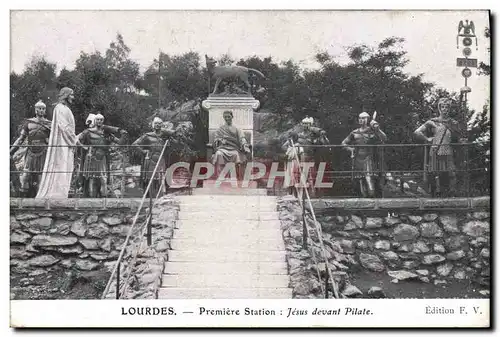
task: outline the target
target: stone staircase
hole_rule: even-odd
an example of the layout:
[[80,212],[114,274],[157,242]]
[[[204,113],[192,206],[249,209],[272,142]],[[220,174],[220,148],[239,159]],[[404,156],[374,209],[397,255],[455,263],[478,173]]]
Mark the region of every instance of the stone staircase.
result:
[[285,249],[280,228],[275,197],[263,195],[255,190],[251,193],[229,193],[209,194],[205,192],[189,196],[179,196],[180,210],[176,228],[171,243],[171,248],[158,295],[158,299],[241,299],[264,298],[269,299],[292,298],[292,290],[289,286]]

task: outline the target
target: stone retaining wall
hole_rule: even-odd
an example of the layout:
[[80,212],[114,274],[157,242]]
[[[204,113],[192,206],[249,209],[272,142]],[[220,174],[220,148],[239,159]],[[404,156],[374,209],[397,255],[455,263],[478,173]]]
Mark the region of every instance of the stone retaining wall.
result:
[[[19,282],[12,282],[12,295],[15,299],[18,288],[40,286],[44,282],[37,279],[43,276],[50,278],[50,274],[68,278],[60,281],[60,289],[42,290],[39,298],[64,297],[66,292],[71,292],[72,286],[88,276],[88,281],[95,284],[101,294],[118,257],[129,231],[141,200],[120,200],[110,207],[109,200],[107,207],[95,207],[106,204],[103,199],[69,199],[52,202],[34,199],[13,199],[19,207],[11,207],[10,222],[10,251],[11,281],[13,276],[23,276]],[[164,216],[160,221],[153,216],[153,246],[148,248],[148,252],[142,251],[138,261],[139,275],[151,278],[149,269],[158,269],[151,261],[166,256],[178,209],[170,198],[162,203]],[[137,223],[142,223],[146,218],[146,208],[140,211]],[[137,295],[149,298],[156,290]],[[163,263],[160,263],[161,269],[157,278],[161,278]],[[78,294],[79,298],[89,298],[84,294]],[[129,257],[132,251],[126,251],[125,258]],[[76,202],[80,206],[74,210]],[[28,297],[37,296],[31,293]],[[96,297],[90,294],[90,298]]]
[[481,284],[488,284],[490,262],[490,212],[476,212],[457,214],[448,211],[440,213],[425,213],[418,215],[413,215],[409,212],[405,214],[394,214],[384,217],[369,217],[358,214],[339,216],[318,216],[324,233],[331,235],[330,243],[343,253],[352,257],[366,269],[377,272],[386,272],[395,279],[400,280],[417,278],[423,282],[431,282],[438,284],[448,279],[473,279]]
[[[354,266],[360,266],[368,271],[378,273],[387,273],[394,283],[407,280],[429,283],[436,285],[459,280],[470,280],[480,287],[489,288],[490,278],[490,213],[488,207],[465,208],[438,210],[407,209],[407,205],[416,201],[401,202],[401,208],[396,207],[382,211],[378,208],[371,208],[373,200],[365,202],[358,200],[347,201],[358,210],[340,207],[332,208],[328,200],[318,201],[313,205],[323,232],[323,237],[330,268],[338,275],[345,273],[339,282],[346,297],[354,297],[363,294],[349,284],[348,276]],[[322,297],[317,282],[317,276],[310,277],[317,274],[315,264],[312,260],[311,251],[317,252],[317,256],[323,256],[321,251],[311,216],[306,217],[310,235],[313,241],[309,251],[302,250],[302,213],[297,201],[292,198],[286,197],[280,200],[280,215],[284,228],[284,236],[289,252],[288,260],[293,284],[295,271],[301,268],[300,277],[309,279],[309,286],[303,286],[304,282],[297,283],[294,291],[297,297]],[[457,200],[443,199],[441,203],[451,205]],[[337,206],[341,205],[343,201],[333,200]]]

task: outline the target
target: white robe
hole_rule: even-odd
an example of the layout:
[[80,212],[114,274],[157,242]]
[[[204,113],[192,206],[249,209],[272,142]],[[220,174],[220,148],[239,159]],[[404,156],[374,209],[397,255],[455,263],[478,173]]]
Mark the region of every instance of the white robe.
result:
[[36,198],[52,198],[56,199],[64,198],[68,198],[69,191],[74,167],[74,149],[68,146],[76,146],[75,124],[74,117],[71,110],[64,104],[58,102],[53,111],[53,116],[49,144],[39,190]]

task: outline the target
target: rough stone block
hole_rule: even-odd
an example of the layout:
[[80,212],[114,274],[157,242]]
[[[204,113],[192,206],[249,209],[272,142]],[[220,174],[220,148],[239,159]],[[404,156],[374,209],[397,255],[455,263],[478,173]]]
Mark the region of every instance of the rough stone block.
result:
[[26,198],[25,198],[21,200],[21,206],[19,207],[26,208],[30,208],[45,209],[46,207],[47,199],[46,199]]
[[423,223],[420,225],[421,229],[421,233],[422,237],[434,238],[438,238],[443,236],[443,232],[439,226],[435,222],[432,222],[428,223]]
[[67,198],[69,199],[49,199],[47,203],[47,208],[52,209],[75,209],[77,204],[77,199],[71,198]]
[[474,219],[480,220],[484,220],[489,218],[490,216],[490,212],[474,212],[472,215]]
[[31,235],[21,231],[16,231],[10,235],[10,242],[16,244],[24,244],[28,242],[31,238]]
[[467,249],[468,245],[468,238],[462,235],[455,235],[445,239],[445,245],[448,250],[452,251],[460,249]]
[[20,204],[21,204],[21,200],[18,198],[10,198],[10,207],[11,209],[18,208],[19,208]]
[[393,235],[395,240],[398,241],[414,240],[416,238],[420,235],[420,233],[417,227],[411,225],[405,224],[399,224],[394,230]]
[[129,209],[131,208],[131,204],[133,199],[126,199],[122,198],[118,199],[119,198],[113,199],[115,198],[109,198],[111,199],[106,199],[106,208],[109,209],[121,209],[121,208],[125,209]]
[[32,239],[31,243],[34,247],[57,246],[67,246],[75,244],[78,241],[76,237],[66,236],[57,236],[41,235],[37,235]]
[[85,234],[87,229],[85,225],[84,226],[84,221],[83,219],[79,219],[79,220],[73,222],[73,223],[70,230],[71,232],[80,237],[84,237]]
[[473,220],[475,221],[470,221],[465,224],[462,230],[462,232],[470,236],[478,237],[479,236],[484,236],[490,233],[490,225],[488,222]]
[[114,226],[122,223],[123,221],[123,220],[122,216],[114,215],[110,216],[106,216],[102,218],[102,221],[108,225],[110,226]]
[[384,252],[380,253],[380,255],[384,260],[391,261],[398,261],[399,259],[399,258],[398,254],[392,251],[386,251],[388,252]]
[[[141,199],[130,199],[130,209],[134,211],[138,211],[137,210],[141,204]],[[142,205],[142,207],[140,208],[144,209],[148,207],[149,203],[145,201]]]
[[432,254],[424,256],[423,263],[428,265],[432,264],[436,264],[441,262],[445,260],[445,257],[441,255],[437,254]]
[[367,269],[378,272],[385,270],[385,266],[384,265],[381,261],[378,256],[369,254],[362,253],[359,255],[359,259],[362,266]]
[[421,222],[422,221],[422,217],[417,215],[408,215],[407,217],[409,221],[413,224],[417,224]]
[[382,227],[383,222],[384,222],[383,218],[373,217],[369,217],[366,219],[365,228],[370,229],[374,228],[378,228]]
[[45,267],[53,265],[60,261],[60,260],[51,255],[43,255],[41,256],[35,257],[29,260],[28,263],[32,266],[41,267]]
[[425,209],[453,208],[460,209],[465,209],[469,207],[469,199],[465,198],[446,198],[442,199],[421,199],[422,207]]
[[428,213],[423,216],[423,220],[427,222],[431,222],[435,221],[438,217],[438,214],[434,213]]
[[455,261],[456,260],[462,259],[466,255],[464,251],[462,250],[457,250],[459,251],[454,251],[447,254],[446,257],[449,260]]
[[475,209],[483,208],[490,209],[490,197],[476,197],[470,199],[471,205],[472,208]]
[[387,198],[383,199],[373,199],[376,200],[376,206],[381,209],[417,209],[420,207],[420,203],[418,199],[410,198],[395,198],[393,199]]
[[385,240],[380,240],[376,242],[375,243],[374,247],[377,249],[384,250],[389,250],[390,248],[390,242]]
[[78,199],[77,206],[78,209],[90,209],[94,210],[99,209],[104,209],[105,207],[105,203],[104,199],[94,199],[87,198],[83,199]]
[[397,270],[393,271],[388,271],[388,275],[391,277],[400,281],[419,278],[418,277],[418,275],[414,273],[410,272],[406,270]]
[[94,250],[98,249],[98,241],[94,239],[80,239],[79,242],[83,245],[85,249]]
[[445,277],[449,275],[453,268],[453,265],[450,263],[448,262],[437,266],[437,274],[441,276]]
[[445,231],[451,233],[458,233],[459,231],[457,224],[458,222],[457,216],[455,214],[451,214],[449,215],[441,215],[439,219]]

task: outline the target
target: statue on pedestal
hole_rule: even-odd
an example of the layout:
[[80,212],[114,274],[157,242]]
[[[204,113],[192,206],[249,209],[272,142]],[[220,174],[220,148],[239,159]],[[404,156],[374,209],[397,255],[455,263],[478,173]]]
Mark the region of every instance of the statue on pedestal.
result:
[[243,132],[239,129],[232,125],[233,115],[232,111],[223,111],[223,117],[225,121],[225,125],[223,125],[215,132],[213,144],[213,148],[215,152],[212,158],[212,163],[215,165],[217,178],[224,165],[230,162],[240,165],[248,160],[246,155],[250,153],[250,148]]
[[35,145],[26,149],[23,160],[24,167],[20,179],[19,193],[21,197],[35,197],[37,193],[47,152],[47,147],[43,146],[48,144],[48,140],[50,135],[51,125],[51,121],[45,118],[46,110],[46,106],[41,100],[35,104],[35,117],[26,120],[24,124],[19,137],[14,143],[10,150],[11,157],[16,153],[22,143],[27,139],[29,145]]
[[378,149],[372,146],[368,147],[350,147],[347,145],[368,145],[383,144],[387,141],[387,136],[380,128],[374,117],[369,124],[368,122],[370,115],[364,112],[359,115],[359,121],[360,127],[352,131],[342,142],[351,153],[351,157],[353,161],[352,166],[353,174],[353,178],[359,182],[359,188],[363,197],[380,197],[382,187],[384,166],[383,159],[383,149]]
[[[131,145],[138,145],[138,147],[144,155],[141,166],[141,180],[144,191],[146,189],[150,180],[153,179],[148,195],[155,198],[161,186],[161,182],[167,169],[167,165],[164,152],[163,158],[160,156],[165,143],[171,141],[168,139],[176,133],[172,128],[164,128],[164,123],[162,119],[158,117],[154,117],[152,124],[152,129],[154,130],[143,135]],[[155,175],[153,177],[153,172],[158,162],[158,168]]]
[[[88,148],[83,164],[82,174],[83,176],[83,191],[84,197],[96,198],[101,197],[106,197],[107,193],[107,187],[109,172],[109,146],[114,143],[121,144],[123,139],[128,135],[125,130],[110,126],[104,124],[104,116],[100,114],[96,114],[94,120],[94,126],[83,131],[78,137],[80,143]],[[120,134],[121,138],[117,138],[114,134]]]
[[[217,94],[218,87],[222,80],[231,78],[232,79],[240,79],[245,85],[247,89],[247,95],[251,95],[251,86],[249,82],[249,73],[251,72],[256,74],[263,78],[266,76],[259,71],[255,69],[242,66],[216,66],[217,61],[214,59],[205,55],[206,63],[208,71],[210,77],[216,80],[214,88],[212,94]],[[237,92],[240,91],[235,88],[228,88]]]

